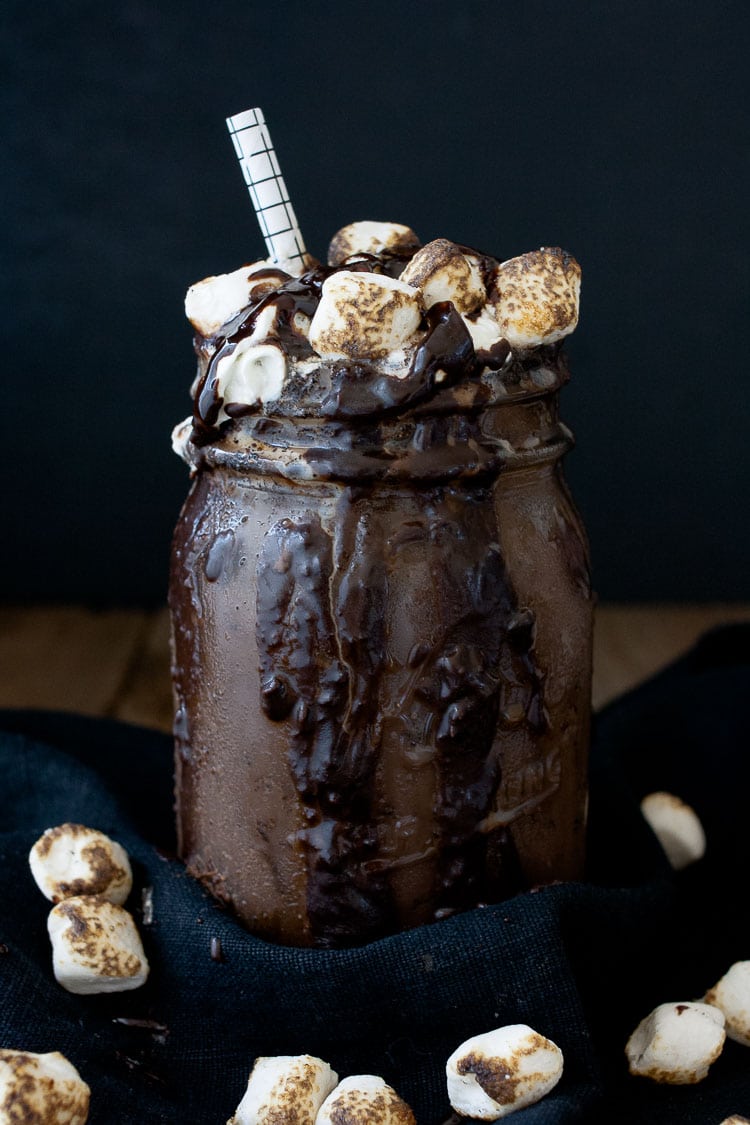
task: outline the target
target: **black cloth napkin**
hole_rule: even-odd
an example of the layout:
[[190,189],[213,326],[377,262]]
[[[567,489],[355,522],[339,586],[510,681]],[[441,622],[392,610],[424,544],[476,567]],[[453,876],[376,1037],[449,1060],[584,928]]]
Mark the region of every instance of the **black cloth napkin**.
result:
[[[555,1041],[565,1053],[564,1078],[547,1098],[513,1117],[521,1125],[578,1122],[695,1123],[717,1125],[731,1112],[750,1114],[750,1050],[730,1041],[703,1084],[687,1087],[660,1086],[628,1075],[623,1047],[635,1024],[660,1002],[698,998],[737,960],[750,958],[749,841],[745,816],[750,784],[747,703],[750,698],[750,627],[734,626],[709,633],[690,655],[598,716],[592,753],[589,867],[586,883],[552,886],[360,948],[335,952],[278,948],[253,937],[212,901],[173,858],[171,743],[166,736],[107,721],[36,712],[0,712],[0,1046],[37,1051],[61,1050],[92,1088],[90,1124],[226,1123],[244,1092],[248,1072],[256,1055],[311,1053],[327,1060],[340,1074],[379,1073],[413,1106],[419,1125],[440,1125],[450,1117],[444,1078],[444,1060],[463,1039],[506,1023],[524,1022]],[[74,997],[53,980],[46,921],[49,905],[34,885],[27,864],[28,850],[45,828],[76,820],[104,831],[123,843],[134,863],[135,887],[128,904],[139,924],[152,972],[145,988],[116,996]],[[637,808],[642,795],[657,788],[675,792],[696,808],[707,832],[706,859],[674,875]],[[151,887],[153,920],[142,914],[142,893]]]

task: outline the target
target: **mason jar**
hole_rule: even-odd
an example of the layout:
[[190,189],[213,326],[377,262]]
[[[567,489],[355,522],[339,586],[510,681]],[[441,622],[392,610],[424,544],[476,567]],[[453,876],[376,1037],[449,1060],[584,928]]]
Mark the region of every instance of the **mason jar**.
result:
[[190,871],[255,933],[277,943],[331,947],[361,943],[542,884],[580,877],[583,863],[591,669],[592,604],[586,536],[563,477],[561,459],[573,441],[558,415],[558,394],[568,375],[563,352],[553,345],[401,413],[366,419],[251,415],[213,444],[188,447],[195,478],[174,535],[170,592],[175,710],[177,820],[180,852]]

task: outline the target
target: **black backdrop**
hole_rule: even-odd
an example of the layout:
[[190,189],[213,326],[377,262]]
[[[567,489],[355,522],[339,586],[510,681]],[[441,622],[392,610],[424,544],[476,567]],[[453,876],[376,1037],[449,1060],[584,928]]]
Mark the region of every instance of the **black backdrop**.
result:
[[181,301],[187,284],[264,254],[223,118],[255,104],[263,106],[309,249],[323,256],[330,233],[355,218],[393,219],[413,225],[424,240],[443,235],[508,257],[543,244],[559,244],[576,254],[585,269],[581,325],[570,346],[575,379],[564,395],[564,415],[579,437],[567,471],[591,535],[598,591],[606,598],[750,598],[747,439],[750,431],[744,341],[749,325],[747,84],[750,8],[744,0],[455,1],[215,3],[181,0],[30,4],[25,0],[4,6],[2,152],[8,188],[3,210],[3,513],[2,592],[8,600],[61,598],[103,603],[155,602],[164,597],[170,533],[187,486],[187,472],[169,450],[170,427],[188,413],[193,358]]

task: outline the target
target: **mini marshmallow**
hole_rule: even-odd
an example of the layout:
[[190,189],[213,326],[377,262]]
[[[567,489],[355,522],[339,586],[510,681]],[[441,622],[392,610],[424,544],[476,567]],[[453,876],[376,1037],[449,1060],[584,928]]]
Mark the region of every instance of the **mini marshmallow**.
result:
[[538,1101],[553,1089],[563,1073],[563,1056],[561,1050],[551,1041],[524,1024],[514,1024],[472,1037],[460,1045],[449,1058],[446,1067],[449,1100],[453,1109],[459,1114],[485,1121],[495,1121]]
[[277,399],[282,391],[287,369],[286,358],[280,344],[270,341],[255,343],[252,336],[240,341],[230,355],[222,357],[217,364],[217,392],[226,403],[237,403],[251,406]]
[[314,1125],[318,1111],[329,1093],[336,1087],[338,1076],[325,1061],[309,1055],[261,1057],[256,1060],[249,1077],[246,1092],[234,1115],[226,1125],[271,1125],[283,1121],[294,1122],[298,1125]]
[[145,984],[150,969],[132,916],[120,906],[115,905],[100,896],[80,896],[66,899],[53,908],[48,919],[48,930],[53,950],[53,971],[58,983],[69,992],[80,994],[128,991]]
[[673,868],[679,870],[702,858],[706,848],[705,834],[699,818],[693,809],[679,798],[667,792],[654,792],[645,797],[641,803],[641,812],[656,835]]
[[733,1114],[733,1115],[723,1120],[719,1125],[750,1125],[750,1119],[744,1116]]
[[389,252],[395,254],[406,253],[420,246],[419,237],[407,226],[391,222],[358,221],[345,226],[335,234],[328,248],[328,264],[335,267],[354,255],[361,254],[379,255]]
[[0,1049],[0,1123],[26,1122],[30,1125],[49,1123],[56,1125],[84,1125],[88,1118],[90,1095],[90,1088],[81,1078],[75,1067],[58,1051],[40,1054],[16,1050]]
[[722,1012],[725,1018],[726,1033],[732,1039],[746,1046],[750,1046],[750,961],[735,962],[716,985],[708,991],[704,999],[706,1003],[714,1006]]
[[374,1075],[358,1075],[345,1078],[326,1099],[320,1109],[314,1125],[416,1125],[414,1114],[410,1108],[382,1078]]
[[672,1084],[694,1084],[705,1078],[711,1065],[720,1054],[725,1041],[724,1016],[718,1009],[702,1003],[663,1003],[640,1023],[629,1039],[625,1049],[631,1074],[648,1077],[657,1082]]
[[498,267],[495,283],[499,296],[495,306],[499,330],[514,349],[553,343],[574,331],[578,321],[581,274],[580,267],[573,257],[558,248],[543,248],[504,262]]
[[46,830],[33,846],[29,855],[29,862],[33,878],[46,898],[55,903],[70,897],[82,895],[99,895],[116,904],[123,904],[132,889],[132,874],[128,856],[122,846],[101,832],[78,824],[67,823]]
[[438,239],[429,243],[416,253],[401,274],[401,280],[410,284],[421,291],[426,309],[440,301],[451,301],[459,313],[471,313],[480,308],[486,301],[486,291],[476,262],[466,257],[455,244],[445,239]]
[[350,358],[381,358],[401,347],[416,331],[419,325],[422,308],[418,291],[400,280],[372,273],[342,270],[328,277],[322,287],[321,300],[311,322],[309,340],[315,352],[323,358],[332,360]]
[[[216,334],[225,323],[255,300],[259,299],[267,289],[281,284],[290,277],[279,265],[265,260],[260,260],[227,274],[209,277],[192,285],[188,290],[185,299],[185,315],[200,334],[206,337]],[[275,271],[272,277],[256,278],[256,273],[270,269]]]

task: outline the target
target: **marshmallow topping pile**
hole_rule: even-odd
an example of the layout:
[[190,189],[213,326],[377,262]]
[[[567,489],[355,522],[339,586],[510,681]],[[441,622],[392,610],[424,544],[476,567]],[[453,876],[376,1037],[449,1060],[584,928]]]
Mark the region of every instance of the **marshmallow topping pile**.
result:
[[[312,388],[329,387],[343,367],[354,380],[370,378],[397,380],[424,378],[426,395],[447,381],[479,377],[538,347],[556,344],[575,329],[578,320],[580,269],[574,258],[557,248],[543,248],[503,262],[440,237],[422,247],[415,232],[399,223],[355,222],[339,231],[330,243],[327,268],[315,263],[295,278],[270,261],[261,261],[191,285],[185,300],[186,315],[195,329],[199,371],[194,388],[195,407],[193,441],[200,445],[217,437],[231,421],[282,400],[291,386],[300,402]],[[308,404],[313,414],[318,400],[312,392]],[[177,449],[184,453],[185,425]],[[424,360],[425,346],[431,361],[428,373]]]

